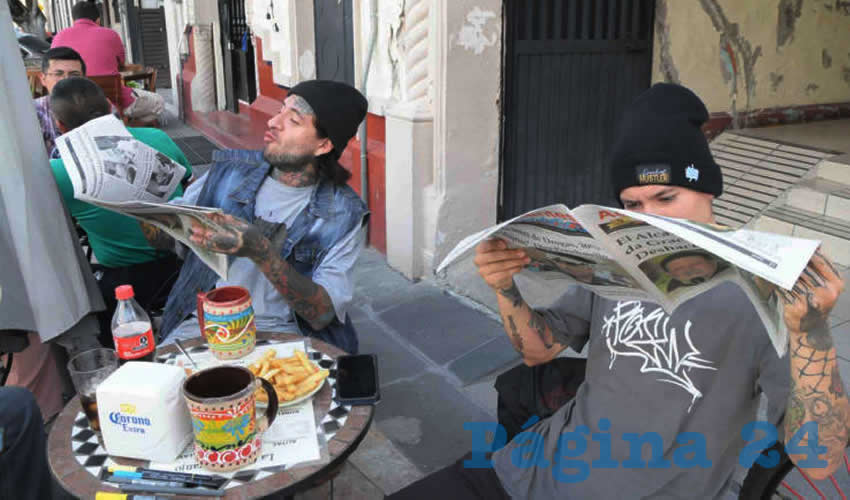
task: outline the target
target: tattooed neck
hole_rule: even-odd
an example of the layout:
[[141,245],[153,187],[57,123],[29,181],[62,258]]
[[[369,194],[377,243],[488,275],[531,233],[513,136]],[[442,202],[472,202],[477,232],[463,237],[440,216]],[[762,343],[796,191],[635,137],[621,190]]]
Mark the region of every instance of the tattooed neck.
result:
[[272,178],[285,185],[292,187],[307,187],[316,184],[318,180],[317,170],[314,164],[309,164],[299,171],[284,171],[274,167],[269,174]]

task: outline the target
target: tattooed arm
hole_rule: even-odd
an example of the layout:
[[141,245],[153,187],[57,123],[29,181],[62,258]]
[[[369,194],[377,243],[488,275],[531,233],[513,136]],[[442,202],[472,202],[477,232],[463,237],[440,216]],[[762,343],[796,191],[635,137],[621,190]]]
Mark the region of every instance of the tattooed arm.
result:
[[285,225],[281,225],[273,240],[269,240],[258,227],[235,217],[223,214],[206,214],[221,229],[217,231],[208,226],[192,225],[190,238],[193,243],[216,252],[250,258],[288,303],[294,313],[308,322],[313,329],[319,330],[327,326],[334,318],[336,314],[331,300],[325,288],[297,272],[289,263],[280,258],[279,246],[285,238],[286,232]]
[[476,249],[475,263],[482,277],[488,285],[496,291],[499,308],[505,330],[512,344],[527,365],[531,366],[549,361],[566,347],[554,339],[553,333],[540,313],[536,312],[525,302],[512,278],[530,261],[523,250],[509,250],[503,240],[491,239],[480,243]]
[[[826,453],[817,457],[827,461],[828,466],[824,468],[802,468],[807,475],[816,479],[826,479],[843,461],[844,450],[848,443],[848,427],[850,423],[850,405],[840,376],[836,359],[836,351],[828,325],[828,316],[844,286],[844,282],[830,262],[818,250],[792,291],[779,291],[785,302],[785,321],[789,331],[789,354],[791,373],[791,387],[784,422],[786,444],[790,441],[804,423],[812,421],[818,423],[817,446],[826,446]],[[811,435],[807,433],[798,443],[802,446],[806,446]],[[795,463],[805,458],[805,455],[789,455]]]
[[174,252],[176,249],[176,240],[159,228],[151,224],[143,222],[139,222],[143,235],[151,246],[151,247],[162,250],[166,250]]
[[325,288],[299,273],[287,262],[280,258],[279,252],[271,252],[258,258],[252,258],[267,278],[284,298],[295,313],[310,323],[311,327],[315,330],[319,330],[329,325],[336,315],[331,299]]

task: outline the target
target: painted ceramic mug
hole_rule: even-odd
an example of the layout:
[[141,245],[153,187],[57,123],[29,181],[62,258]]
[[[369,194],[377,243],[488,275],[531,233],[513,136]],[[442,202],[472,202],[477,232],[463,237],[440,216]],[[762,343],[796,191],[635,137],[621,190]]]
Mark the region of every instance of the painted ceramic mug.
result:
[[237,286],[226,286],[204,293],[198,293],[197,298],[198,317],[201,333],[206,340],[213,354],[219,359],[232,359],[241,357],[253,351],[256,341],[256,329],[251,297],[247,289]]
[[[256,462],[261,448],[261,435],[273,422],[277,414],[278,406],[277,395],[271,383],[264,379],[255,377],[247,368],[227,365],[202,370],[188,377],[183,384],[182,391],[191,414],[194,437],[194,455],[199,464],[208,470],[219,472],[235,470]],[[257,418],[255,405],[256,401],[255,391],[259,386],[268,394],[268,404],[264,416]]]

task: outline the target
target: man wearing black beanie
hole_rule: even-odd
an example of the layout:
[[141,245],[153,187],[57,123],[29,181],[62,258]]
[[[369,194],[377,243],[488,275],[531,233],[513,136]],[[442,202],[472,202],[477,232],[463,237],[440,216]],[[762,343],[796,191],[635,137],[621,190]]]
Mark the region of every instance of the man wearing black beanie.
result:
[[[506,334],[525,362],[517,371],[550,366],[567,346],[579,353],[587,345],[586,372],[572,399],[547,412],[547,399],[559,391],[540,389],[548,372],[527,379],[531,399],[520,399],[508,423],[521,422],[518,435],[491,456],[475,453],[391,496],[395,499],[429,498],[440,494],[449,498],[720,498],[726,493],[737,463],[751,461],[769,442],[747,444],[762,390],[768,397],[768,418],[761,430],[784,419],[783,435],[792,460],[810,477],[825,478],[839,466],[848,438],[850,408],[838,370],[827,318],[844,284],[833,265],[818,251],[791,293],[783,293],[790,346],[786,360],[779,358],[750,299],[740,287],[728,281],[683,303],[670,315],[653,303],[636,300],[610,300],[573,285],[546,309],[534,310],[525,302],[512,277],[531,261],[523,249],[509,249],[503,241],[495,239],[480,243],[475,260],[480,275],[496,294]],[[722,177],[699,127],[709,118],[704,104],[692,91],[678,85],[657,84],[638,97],[623,116],[611,154],[612,187],[625,209],[713,223],[712,200],[722,192]],[[801,439],[821,449],[790,447]],[[502,424],[502,402],[515,394],[499,394],[499,417]],[[575,384],[575,380],[564,380],[562,394]],[[494,448],[504,443],[495,432]],[[525,386],[513,384],[513,390],[520,393]]]
[[[291,87],[279,113],[269,120],[264,151],[227,150],[215,152],[210,171],[190,186],[183,197],[172,202],[221,208],[225,214],[208,215],[213,225],[193,225],[190,239],[203,249],[231,255],[228,280],[221,279],[193,253],[188,254],[167,302],[161,330],[167,344],[175,339],[197,337],[200,331],[195,313],[197,292],[228,285],[238,285],[247,288],[251,295],[257,330],[284,332],[299,331],[306,336],[314,336],[352,353],[358,351],[358,339],[346,313],[353,294],[351,270],[364,244],[368,212],[360,197],[346,184],[351,174],[338,163],[338,159],[366,115],[368,103],[361,93],[349,85],[332,81],[312,80]],[[174,241],[158,229],[144,224],[147,239],[157,247],[174,249]]]

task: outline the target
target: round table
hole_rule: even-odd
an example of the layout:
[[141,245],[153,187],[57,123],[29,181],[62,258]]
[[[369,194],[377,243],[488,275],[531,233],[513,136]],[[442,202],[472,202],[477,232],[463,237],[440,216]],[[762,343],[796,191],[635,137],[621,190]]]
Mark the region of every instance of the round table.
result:
[[[302,466],[276,473],[263,479],[225,489],[224,499],[243,499],[260,497],[274,493],[284,496],[290,496],[322,483],[335,473],[365,437],[373,419],[374,406],[352,406],[345,422],[327,443],[330,460],[327,464]],[[80,498],[94,498],[97,491],[120,491],[110,484],[102,482],[78,462],[71,445],[71,431],[81,409],[78,397],[74,397],[66,406],[54,422],[48,438],[48,458],[52,474],[67,491]],[[327,414],[331,406],[332,392],[330,385],[326,384],[313,398],[314,411],[318,422]],[[312,348],[334,359],[346,352],[316,339],[309,339]],[[294,341],[305,339],[301,335],[257,332],[257,340]],[[146,462],[137,460],[113,458],[117,462],[127,465],[145,466]],[[187,348],[203,345],[204,340],[199,337],[182,343]],[[157,349],[157,356],[174,352],[177,346],[169,345]],[[181,498],[210,498],[181,496]]]

